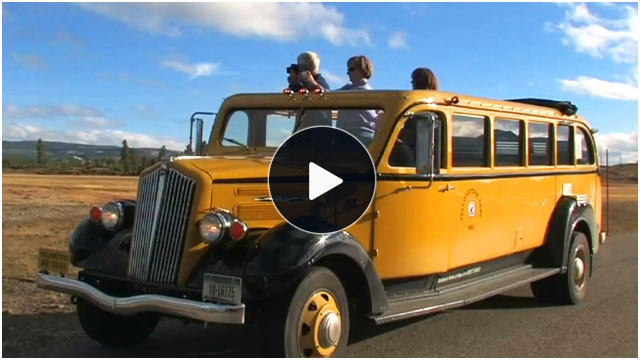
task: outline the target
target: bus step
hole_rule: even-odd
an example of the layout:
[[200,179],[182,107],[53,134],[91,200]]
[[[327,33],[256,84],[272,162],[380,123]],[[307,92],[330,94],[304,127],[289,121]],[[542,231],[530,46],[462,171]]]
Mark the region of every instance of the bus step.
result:
[[421,297],[396,298],[391,301],[389,308],[385,313],[372,317],[378,325],[385,323],[463,306],[498,294],[510,289],[522,286],[537,280],[551,276],[560,272],[560,268],[534,268],[529,265],[522,265],[515,268],[489,275],[468,283],[462,286],[458,285],[450,288],[440,288],[436,293]]

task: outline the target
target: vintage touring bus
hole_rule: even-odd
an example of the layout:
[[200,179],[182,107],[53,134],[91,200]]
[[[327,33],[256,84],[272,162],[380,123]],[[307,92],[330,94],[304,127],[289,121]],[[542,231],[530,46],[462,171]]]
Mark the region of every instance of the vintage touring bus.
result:
[[[196,153],[202,155],[168,158],[140,174],[137,199],[119,199],[93,209],[70,236],[70,262],[81,269],[77,279],[58,275],[63,256],[42,249],[38,287],[71,294],[83,329],[91,338],[109,346],[132,345],[144,339],[154,330],[161,315],[208,323],[243,324],[255,322],[264,328],[268,344],[285,356],[336,356],[346,347],[351,323],[361,315],[379,324],[464,305],[528,283],[536,298],[575,305],[584,299],[592,272],[593,257],[605,239],[601,221],[601,188],[593,129],[565,103],[532,100],[500,101],[436,91],[286,92],[282,94],[244,94],[227,97],[216,116],[207,150],[199,148],[203,126],[196,120]],[[377,180],[374,197],[365,214],[346,230],[329,234],[307,233],[287,224],[269,201],[267,178],[270,161],[280,142],[313,120],[312,113],[331,114],[327,124],[332,125],[340,111],[372,110],[378,115],[375,133],[362,139],[375,165]]]

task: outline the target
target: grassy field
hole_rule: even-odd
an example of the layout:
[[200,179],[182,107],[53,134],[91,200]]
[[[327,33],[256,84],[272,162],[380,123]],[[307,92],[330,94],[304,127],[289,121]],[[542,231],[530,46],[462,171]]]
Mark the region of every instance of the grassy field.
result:
[[[12,314],[23,314],[47,312],[73,311],[66,295],[37,290],[34,283],[38,250],[41,247],[66,250],[70,233],[81,218],[87,215],[91,206],[103,204],[115,198],[135,198],[137,185],[137,177],[44,175],[13,173],[4,173],[2,177],[2,227],[3,231],[2,252],[2,311]],[[633,167],[610,176],[610,232],[614,235],[619,232],[637,231],[638,202],[637,197],[637,165],[634,172]],[[635,181],[631,180],[635,173]]]

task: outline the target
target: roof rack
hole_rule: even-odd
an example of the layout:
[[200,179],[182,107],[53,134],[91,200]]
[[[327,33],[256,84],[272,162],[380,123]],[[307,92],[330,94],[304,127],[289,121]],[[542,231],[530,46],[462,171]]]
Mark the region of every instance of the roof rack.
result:
[[559,110],[563,115],[576,115],[578,108],[569,101],[560,101],[544,99],[527,98],[525,99],[517,99],[505,100],[507,101],[523,103],[527,104],[540,106],[552,108]]

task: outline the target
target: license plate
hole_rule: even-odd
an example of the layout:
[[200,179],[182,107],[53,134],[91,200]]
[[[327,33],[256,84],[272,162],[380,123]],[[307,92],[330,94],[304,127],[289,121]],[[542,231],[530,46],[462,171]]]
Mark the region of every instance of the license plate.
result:
[[240,304],[241,298],[241,292],[242,278],[237,277],[209,274],[204,274],[203,295],[203,300],[219,301],[234,304]]
[[69,266],[69,252],[57,250],[41,248],[39,249],[38,266],[38,270],[44,270],[52,274],[59,274],[63,275],[67,274]]

